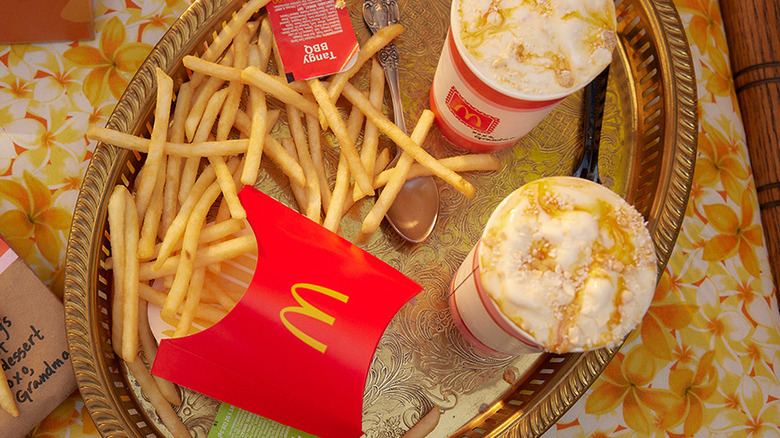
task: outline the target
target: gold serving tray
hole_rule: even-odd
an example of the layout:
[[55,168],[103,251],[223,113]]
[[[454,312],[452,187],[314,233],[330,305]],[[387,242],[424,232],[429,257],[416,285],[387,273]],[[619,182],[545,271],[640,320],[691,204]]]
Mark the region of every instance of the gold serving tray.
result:
[[[565,355],[539,354],[517,357],[489,357],[468,346],[453,324],[446,298],[451,277],[476,240],[495,205],[515,188],[538,177],[572,173],[582,148],[582,93],[569,97],[517,146],[500,154],[504,168],[497,172],[464,175],[477,187],[477,195],[470,201],[439,181],[441,196],[440,220],[425,244],[407,244],[385,226],[362,247],[421,284],[426,290],[397,314],[381,340],[365,388],[363,421],[366,437],[399,437],[432,407],[442,409],[441,420],[430,437],[463,437],[536,436],[545,431],[581,396],[615,354],[617,348]],[[694,168],[697,132],[696,88],[690,54],[682,27],[671,0],[617,0],[619,46],[612,66],[601,145],[600,170],[604,183],[632,203],[645,216],[656,247],[659,276],[666,264],[683,220]],[[88,168],[76,206],[67,252],[65,288],[66,323],[70,352],[79,387],[92,418],[103,436],[155,437],[170,436],[115,355],[110,344],[111,275],[100,264],[110,254],[105,207],[114,184],[131,184],[143,156],[99,143]],[[129,85],[110,118],[107,126],[120,131],[146,135],[155,98],[154,67],[158,66],[175,78],[183,78],[182,56],[199,51],[241,2],[226,0],[197,0],[162,38]],[[407,119],[412,125],[428,103],[428,93],[448,25],[449,1],[398,0],[405,31],[398,40],[401,56],[400,73]],[[206,437],[219,402],[185,389],[180,415],[196,436]],[[290,205],[294,204],[284,178],[269,164],[255,186]],[[432,129],[425,146],[437,157],[461,154]],[[358,206],[342,224],[345,237],[354,237],[361,216],[372,205],[370,200]],[[357,0],[347,2],[360,42],[368,37]],[[301,400],[301,415],[317,408],[317,400]],[[366,77],[357,77],[357,84],[365,86]]]

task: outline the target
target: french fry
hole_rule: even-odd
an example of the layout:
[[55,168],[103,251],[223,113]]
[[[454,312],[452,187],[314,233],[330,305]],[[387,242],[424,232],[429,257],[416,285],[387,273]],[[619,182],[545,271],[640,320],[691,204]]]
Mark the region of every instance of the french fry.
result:
[[[375,179],[377,175],[381,170],[388,166],[390,162],[390,155],[389,151],[386,147],[378,154],[374,168],[375,176],[374,174]],[[356,201],[353,200],[353,197],[348,194],[347,199],[343,208],[343,213],[346,214],[352,207]],[[376,189],[381,187],[375,185],[374,188]],[[354,189],[357,187],[353,186],[350,188]]]
[[185,82],[180,86],[176,96],[173,116],[171,120],[171,125],[168,134],[168,141],[176,143],[183,143],[185,140],[184,126],[190,105],[191,105],[195,90],[190,82]]
[[[218,83],[226,81],[237,81],[247,84],[251,84],[251,80],[241,76],[243,70],[227,64],[224,60],[220,63],[210,62],[196,56],[188,55],[183,58],[183,63],[185,67],[214,79],[214,83]],[[289,90],[299,94],[310,94],[311,92],[309,87],[305,81],[296,81],[289,84],[284,76],[272,76],[267,73],[254,80],[263,85],[261,88],[267,87],[281,86],[286,89],[279,92],[283,96],[288,95]],[[263,59],[262,53],[257,63],[252,62],[248,64],[259,71],[263,71],[262,63]],[[215,91],[213,86],[207,89],[212,93]],[[284,98],[277,97],[280,101],[285,102]],[[231,54],[229,61],[234,60]],[[330,84],[327,81],[322,84]]]
[[[206,325],[213,325],[222,319],[227,315],[227,311],[223,309],[214,306],[201,304],[198,307],[195,313],[196,319],[206,322]],[[139,295],[144,300],[159,307],[163,307],[167,295],[163,292],[157,290],[142,282],[139,285]]]
[[138,250],[137,257],[140,259],[147,259],[152,257],[158,235],[158,230],[163,209],[164,199],[164,187],[166,180],[167,156],[162,156],[160,164],[161,169],[158,172],[155,186],[151,195],[151,199],[144,215],[142,223],[141,232],[138,244]]
[[[195,268],[217,262],[221,262],[238,256],[244,253],[252,252],[256,251],[256,241],[253,235],[236,237],[207,247],[199,250],[196,255],[193,266]],[[144,262],[140,264],[139,271],[139,280],[144,281],[161,278],[175,274],[178,266],[181,260],[181,255],[175,255],[168,258],[159,268],[155,268],[154,262]]]
[[227,237],[233,234],[237,233],[246,228],[246,221],[229,218],[223,221],[220,221],[204,228],[199,237],[199,244],[203,244]]
[[[275,79],[280,82],[285,83],[292,89],[297,92],[303,95],[311,95],[311,90],[306,80],[299,80],[289,83],[287,83],[286,77],[280,76],[275,77]],[[330,82],[325,80],[321,80],[322,84],[327,88]]]
[[175,438],[191,437],[189,430],[183,424],[173,408],[160,391],[151,374],[142,360],[133,360],[131,361],[126,361],[128,368],[154,407],[163,423]]
[[[221,141],[227,139],[234,122],[239,105],[244,86],[243,81],[237,80],[229,81],[228,92],[225,103],[222,107],[217,126],[216,140]],[[243,27],[235,37],[234,45],[235,51],[233,64],[234,68],[241,69],[245,68],[248,62],[249,46],[249,41],[251,36],[249,28]]]
[[[350,137],[356,144],[364,123],[365,117],[358,107],[353,105],[350,112],[346,125]],[[349,198],[353,203],[367,195],[359,186],[355,185],[352,188],[352,192],[349,196]],[[365,136],[362,143],[364,143],[361,147],[361,162],[365,165],[362,154],[365,146]],[[370,167],[373,169],[373,162]],[[373,177],[373,170],[370,175]],[[368,167],[366,167],[366,171],[368,172]]]
[[[293,181],[290,181],[290,187],[297,204],[298,205],[298,209],[301,214],[305,214],[309,203],[308,199],[309,193],[306,191],[305,186],[299,184]],[[298,158],[295,144],[293,139],[285,136],[280,142],[287,152],[297,160],[299,161]]]
[[[210,279],[215,282],[219,282],[219,286],[228,296],[232,300],[236,303],[241,300],[247,289],[247,287],[243,284],[239,284],[232,281],[223,281],[225,280],[212,274],[207,273],[207,280]],[[240,260],[243,256],[239,256],[224,262],[226,265],[235,260]]]
[[271,43],[272,45],[272,54],[273,54],[276,66],[277,74],[276,78],[281,80],[286,83],[288,82],[286,78],[285,70],[284,68],[284,64],[281,58],[279,49],[275,38],[272,33]]
[[315,98],[320,105],[320,108],[329,124],[331,129],[339,142],[341,152],[345,157],[350,171],[354,177],[357,185],[367,194],[373,194],[371,178],[364,168],[354,144],[348,133],[344,122],[334,104],[330,100],[326,90],[317,78],[308,81]]
[[[199,142],[206,141],[211,134],[215,122],[220,111],[223,106],[229,91],[226,87],[214,93],[208,101],[196,131],[193,137],[193,142]],[[187,158],[183,166],[180,184],[179,201],[183,203],[189,193],[189,189],[195,181],[200,165],[200,158]],[[214,168],[219,181],[220,174],[224,174],[224,160],[221,160],[221,155],[210,155],[209,160]],[[211,157],[220,157],[220,159],[215,159]],[[223,187],[223,191],[230,188]]]
[[[163,199],[163,203],[167,208],[163,209],[158,230],[158,235],[162,239],[177,211],[179,203],[178,199],[179,185],[181,176],[182,158],[170,155],[167,155],[166,176]],[[187,82],[181,85],[176,96],[175,106],[168,137],[171,142],[181,143],[185,140],[184,128],[184,124],[193,95],[193,88],[189,82]]]
[[[378,228],[381,221],[391,206],[401,188],[406,180],[406,176],[412,163],[412,157],[407,152],[403,152],[394,169],[395,169],[391,179],[382,191],[376,202],[364,219],[358,240],[363,240],[375,232]],[[415,144],[422,144],[434,120],[434,115],[432,111],[425,109],[421,115],[416,126],[412,132],[411,139]]]
[[[236,115],[235,126],[244,136],[249,137],[251,129],[252,119],[247,113],[239,109]],[[270,109],[267,111],[266,130],[266,134],[271,131],[278,120],[280,113],[280,111],[276,109]]]
[[297,154],[299,162],[303,170],[306,181],[304,188],[306,192],[306,198],[307,204],[302,206],[305,215],[310,219],[318,223],[322,222],[320,216],[322,203],[319,183],[320,183],[310,151],[303,125],[300,112],[292,105],[287,106],[288,123]]
[[140,182],[143,178],[143,174],[146,173],[147,169],[145,167],[141,166],[141,167],[138,171],[137,175],[134,182],[133,181],[132,191],[137,191],[138,186]]
[[345,124],[348,136],[353,143],[357,144],[361,130],[364,124],[365,118],[364,114],[361,112],[359,108],[353,105],[351,109],[347,120]]
[[280,168],[285,175],[293,181],[302,186],[306,185],[306,179],[304,171],[296,159],[284,148],[280,142],[270,135],[266,135],[264,145],[265,143],[264,149],[266,153]]
[[262,18],[257,42],[257,46],[260,57],[255,65],[262,71],[266,71],[269,63],[271,54],[273,47],[273,34],[270,20],[267,15]]
[[218,305],[219,303],[216,298],[215,293],[210,289],[208,287],[204,281],[204,287],[200,299],[199,304],[203,304]]
[[179,321],[174,333],[173,337],[179,337],[186,336],[189,332],[195,316],[195,312],[200,302],[206,272],[205,268],[201,267],[194,270]]
[[[164,150],[165,154],[181,157],[206,157],[210,155],[233,155],[245,153],[247,150],[248,140],[244,139],[238,139],[234,140],[226,140],[221,142],[213,141],[206,141],[198,143],[176,143],[166,142]],[[90,127],[87,133],[87,137],[91,139],[125,149],[144,153],[148,152],[149,140],[144,138],[101,127]]]
[[246,212],[238,198],[236,184],[233,179],[232,172],[228,170],[227,166],[222,156],[210,156],[209,160],[215,169],[217,180],[231,213],[231,216],[236,219],[242,219],[246,218]]
[[[218,180],[210,185],[197,202],[188,218],[182,242],[182,247],[180,259],[169,294],[162,312],[164,316],[171,317],[175,315],[178,308],[184,302],[194,269],[201,266],[194,266],[198,244],[198,238],[211,205],[215,202],[221,191]],[[233,173],[238,165],[238,160],[231,160],[229,172]],[[231,175],[231,184],[233,183]]]
[[333,232],[338,231],[348,193],[349,185],[349,169],[343,154],[339,158],[337,170],[336,182],[334,188],[330,204],[327,211],[322,226]]
[[244,81],[250,85],[257,87],[286,104],[290,104],[295,106],[300,110],[305,113],[318,116],[318,109],[317,104],[304,97],[287,85],[283,83],[264,72],[253,66],[249,66],[241,72],[241,76]]
[[[466,155],[450,157],[438,160],[444,166],[456,172],[475,171],[498,171],[501,167],[501,162],[499,158],[492,154],[468,154]],[[434,175],[431,170],[417,163],[413,163],[407,175],[407,181],[415,178]],[[379,173],[374,180],[374,188],[377,189],[387,184],[393,172],[393,167]]]
[[168,230],[160,246],[154,266],[161,266],[172,252],[174,247],[178,244],[185,231],[188,220],[198,201],[212,184],[216,179],[216,173],[213,166],[207,166],[191,187],[187,197],[182,203],[179,211]]
[[[221,89],[225,80],[216,76],[210,76],[206,82],[196,89],[192,105],[185,121],[185,134],[187,139],[192,141],[208,103],[214,93]],[[228,53],[218,64],[229,67],[233,62],[233,57],[232,53]],[[190,81],[194,87],[197,82],[191,79]]]
[[[213,77],[218,79],[222,82],[227,81],[236,81],[243,82],[241,75],[242,69],[237,68],[232,65],[226,65],[226,63],[221,63],[211,62],[197,56],[187,55],[182,60],[184,66],[195,72],[200,73],[208,77]],[[215,80],[214,83],[216,84],[220,82]],[[231,56],[230,60],[233,61],[233,57]]]
[[[207,61],[216,61],[223,53],[233,39],[254,14],[269,2],[269,0],[251,0],[239,10],[223,28],[206,50],[201,57]],[[196,72],[190,80],[197,86],[203,80],[204,76]]]
[[318,119],[313,116],[306,114],[306,121],[308,138],[310,153],[315,170],[316,175],[319,181],[320,195],[323,210],[327,211],[331,198],[331,194],[329,186],[327,174],[323,160],[321,134],[320,127]]
[[[245,257],[239,257],[223,262],[223,272],[229,279],[229,281],[224,281],[220,283],[225,285],[226,293],[228,289],[227,283],[232,282],[236,284],[247,285],[251,283],[254,275],[257,262],[256,258],[249,256]],[[250,266],[246,264],[247,260],[251,260]],[[236,296],[231,292],[230,297]],[[237,297],[239,300],[243,293]]]
[[390,153],[388,148],[384,148],[381,152],[378,153],[374,167],[374,171],[375,177],[382,172],[382,169],[384,169],[391,163]]
[[229,311],[233,309],[237,303],[236,301],[231,298],[218,282],[213,280],[210,276],[206,276],[205,281],[205,285],[208,290],[213,294],[219,305]]
[[219,182],[214,182],[206,191],[193,210],[188,220],[183,238],[181,255],[169,293],[162,312],[165,317],[173,317],[184,302],[191,284],[192,275],[195,269],[194,260],[196,256],[198,235],[208,210],[220,194]]
[[[350,138],[356,143],[365,119],[364,115],[359,108],[353,105],[352,107],[346,123],[347,131]],[[339,217],[342,217],[354,204],[354,191],[360,191],[358,186],[354,185],[348,188],[344,193],[345,198],[342,203]],[[338,192],[340,202],[341,200],[342,192]],[[337,210],[332,213],[337,214]]]
[[235,121],[234,122],[234,127],[239,130],[239,132],[243,138],[249,138],[252,123],[252,119],[250,115],[246,112],[240,109],[237,112]]
[[125,186],[117,185],[113,190],[109,198],[108,209],[108,216],[112,255],[114,261],[113,280],[112,310],[111,314],[112,322],[111,339],[114,350],[117,355],[122,356],[122,347],[125,289],[125,274],[126,268],[125,259],[128,255],[125,243],[125,195],[130,196]]
[[[353,105],[350,111],[350,113],[346,122],[346,128],[350,139],[355,143],[357,143],[365,118],[364,114],[360,110],[359,108]],[[341,211],[342,216],[354,205],[356,192],[361,194],[358,199],[365,196],[359,186],[353,185],[348,188],[345,201]]]
[[432,172],[466,196],[470,198],[474,195],[475,189],[471,184],[459,175],[441,164],[421,147],[412,140],[368,101],[355,87],[348,83],[344,87],[342,94],[355,105],[359,107],[371,121],[397,145],[423,166],[430,168]]
[[16,405],[13,395],[9,386],[7,377],[1,366],[0,366],[0,407],[14,417],[18,417],[19,415],[18,407]]
[[143,217],[156,184],[161,161],[164,153],[164,147],[167,137],[173,86],[172,79],[160,69],[155,68],[157,85],[156,104],[153,128],[151,133],[148,152],[144,167],[148,170],[139,176],[136,205],[138,217]]
[[134,199],[129,192],[124,191],[125,205],[124,204],[125,224],[124,229],[125,239],[124,243],[126,253],[124,259],[125,264],[123,300],[123,310],[122,357],[127,361],[133,361],[137,355],[138,345],[138,330],[137,326],[138,320],[138,281],[139,262],[138,257],[139,221]]
[[[227,237],[240,231],[245,228],[245,221],[231,218],[205,227],[200,234],[198,245],[202,246]],[[114,257],[110,257],[105,260],[103,267],[109,270],[114,269]],[[181,239],[171,248],[171,252],[181,251]],[[157,243],[155,247],[152,257],[159,253],[162,243]]]
[[387,26],[381,28],[368,39],[360,48],[356,62],[352,67],[345,71],[334,75],[328,88],[328,93],[332,102],[336,102],[343,89],[347,84],[350,78],[356,74],[367,61],[388,44],[403,31],[403,26],[399,24]]
[[[368,120],[365,125],[361,150],[361,159],[367,172],[372,175],[374,174],[374,168],[377,151],[379,135],[378,129],[374,123]],[[384,95],[385,78],[384,73],[378,61],[373,57],[369,80],[369,102],[376,108],[381,108]]]
[[[230,217],[230,211],[226,200],[224,196],[220,201],[219,206],[216,213],[215,222],[219,223],[223,222],[227,220],[237,220]],[[221,271],[221,262],[206,266],[208,270],[218,275]],[[207,226],[201,231],[198,241],[198,246],[202,245],[204,239],[203,234],[206,229],[211,227]],[[221,237],[219,240],[222,241]]]
[[[157,351],[157,343],[151,331],[148,319],[148,308],[146,300],[139,299],[138,320],[139,339],[146,358],[149,363],[153,363],[155,359]],[[153,377],[161,393],[169,403],[175,406],[180,406],[182,402],[178,387],[173,383],[157,376]]]
[[[249,132],[249,143],[245,157],[246,162],[240,179],[242,184],[248,185],[252,185],[256,182],[261,162],[265,136],[267,131],[266,127],[268,111],[267,104],[264,93],[255,87],[249,87],[249,103],[251,111],[251,124]],[[253,66],[262,64],[260,49],[255,47],[250,52],[250,62]],[[268,21],[264,19],[261,28],[261,39],[263,32],[263,26]]]
[[[213,94],[207,103],[196,131],[192,139],[192,143],[199,143],[207,140],[212,132],[213,126],[228,95],[229,88],[223,88]],[[223,141],[226,139],[217,139],[217,141]]]

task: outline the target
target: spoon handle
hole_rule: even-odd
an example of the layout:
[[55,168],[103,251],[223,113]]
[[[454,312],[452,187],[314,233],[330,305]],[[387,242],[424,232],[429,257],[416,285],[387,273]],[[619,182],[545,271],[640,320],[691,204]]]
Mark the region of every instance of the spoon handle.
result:
[[394,116],[394,122],[402,131],[407,132],[405,122],[400,90],[398,73],[399,55],[397,46],[392,42],[379,51],[379,61],[384,71],[390,93],[393,106]]
[[574,173],[574,176],[587,179],[597,183],[601,183],[600,177],[598,173],[598,162],[599,146],[609,72],[609,65],[592,81],[586,87],[584,93],[585,106],[584,127],[584,148],[582,161],[577,169]]
[[[402,104],[400,90],[398,73],[399,59],[399,52],[396,44],[392,41],[379,51],[378,56],[380,64],[387,79],[387,84],[390,91],[394,115],[394,121],[397,126],[406,133],[406,129]],[[383,27],[395,24],[399,22],[399,9],[396,0],[364,0],[363,7],[363,13],[364,19],[372,33]]]

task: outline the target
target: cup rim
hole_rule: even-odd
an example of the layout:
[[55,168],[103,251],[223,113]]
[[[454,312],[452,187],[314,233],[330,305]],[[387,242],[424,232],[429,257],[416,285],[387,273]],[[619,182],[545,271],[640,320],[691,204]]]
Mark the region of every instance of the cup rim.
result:
[[450,10],[450,28],[449,33],[461,57],[468,67],[470,71],[486,85],[497,91],[515,99],[530,101],[544,101],[560,99],[567,97],[579,91],[596,78],[604,70],[601,69],[581,83],[575,87],[563,92],[551,94],[530,94],[512,90],[501,85],[494,80],[488,77],[479,69],[475,65],[471,55],[465,47],[459,36],[460,31],[459,20],[456,20],[456,6],[464,0],[453,0]]

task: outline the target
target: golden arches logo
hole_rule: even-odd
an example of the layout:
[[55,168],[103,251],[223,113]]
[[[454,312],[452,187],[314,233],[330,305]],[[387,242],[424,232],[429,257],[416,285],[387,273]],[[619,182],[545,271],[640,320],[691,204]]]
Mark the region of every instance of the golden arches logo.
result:
[[496,117],[484,113],[467,101],[453,85],[449,91],[445,101],[446,106],[454,117],[460,122],[472,129],[482,133],[491,133],[499,121]]
[[[472,113],[468,107],[464,105],[456,105],[453,109],[456,114],[460,115],[462,120],[467,124],[473,127],[478,128],[482,128],[482,117],[478,114]],[[476,121],[471,121],[472,118]]]
[[284,326],[294,335],[309,346],[322,353],[326,353],[327,345],[315,339],[301,330],[290,322],[287,318],[286,313],[294,313],[304,315],[325,323],[331,326],[335,323],[335,318],[314,306],[302,298],[297,289],[305,289],[325,295],[344,303],[350,298],[346,295],[331,289],[316,285],[307,283],[299,283],[292,286],[291,293],[299,306],[290,306],[285,308],[280,311],[280,319]]

